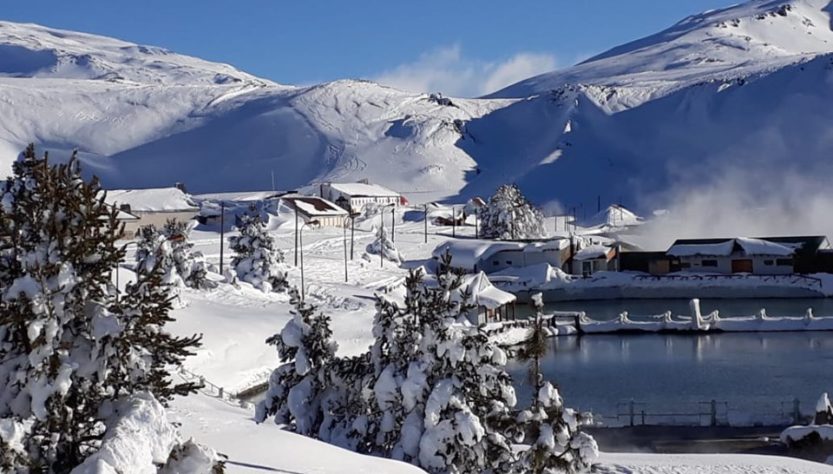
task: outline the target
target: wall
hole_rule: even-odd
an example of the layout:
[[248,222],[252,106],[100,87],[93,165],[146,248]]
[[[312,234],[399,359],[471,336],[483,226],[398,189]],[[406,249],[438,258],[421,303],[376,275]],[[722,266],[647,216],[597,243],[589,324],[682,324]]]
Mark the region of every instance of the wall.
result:
[[163,227],[170,218],[182,222],[187,222],[193,219],[198,215],[198,210],[192,211],[151,212],[139,212],[137,211],[131,212],[140,219],[133,221],[129,221],[125,222],[123,239],[133,239],[137,230],[141,227],[149,225],[153,225],[158,228]]
[[[753,264],[753,274],[764,275],[782,275],[794,273],[794,265],[777,265],[777,260],[783,259],[783,257],[755,256],[750,257],[738,252],[737,252],[728,257],[686,257],[680,258],[680,262],[686,262],[690,264],[690,268],[684,268],[679,271],[686,272],[732,274],[732,260],[752,260]],[[717,260],[717,267],[706,267],[702,265],[703,260]],[[770,265],[766,264],[769,260],[772,264]]]

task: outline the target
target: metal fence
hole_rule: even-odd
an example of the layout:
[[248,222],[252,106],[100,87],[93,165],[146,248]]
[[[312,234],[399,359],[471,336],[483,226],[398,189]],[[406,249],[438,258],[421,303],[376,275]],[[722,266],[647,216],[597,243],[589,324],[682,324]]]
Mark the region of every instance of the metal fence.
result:
[[802,411],[804,407],[812,408],[811,404],[803,404],[798,398],[787,401],[752,401],[741,406],[727,401],[713,400],[658,405],[632,400],[617,402],[615,413],[593,413],[594,422],[601,426],[619,427],[624,426],[729,426],[733,427],[802,424],[813,418],[813,413]]
[[812,288],[821,288],[822,284],[821,280],[817,278],[805,275],[798,274],[776,275],[727,274],[710,274],[706,275],[696,274],[691,275],[681,274],[671,274],[667,275],[638,275],[633,278],[639,280],[666,281],[704,281],[713,282],[733,280],[753,280],[764,283],[773,283],[795,285]]

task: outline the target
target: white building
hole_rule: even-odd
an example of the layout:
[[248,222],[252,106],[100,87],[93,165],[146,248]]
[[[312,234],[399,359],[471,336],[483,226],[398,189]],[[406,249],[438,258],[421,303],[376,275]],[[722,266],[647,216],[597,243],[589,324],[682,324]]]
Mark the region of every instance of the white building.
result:
[[361,212],[369,204],[375,204],[381,206],[390,205],[399,206],[402,202],[402,196],[398,193],[382,186],[374,184],[358,183],[326,183],[321,185],[320,192],[320,197],[333,202],[345,209],[349,209],[353,212]]
[[547,241],[525,243],[521,242],[504,242],[488,240],[451,240],[440,245],[433,251],[433,259],[438,260],[448,252],[452,258],[451,263],[452,267],[470,273],[484,272],[490,273],[509,268],[522,268],[544,263],[556,268],[562,268],[569,258],[570,244],[569,239],[556,239]]
[[588,275],[601,271],[617,271],[616,262],[617,248],[599,244],[593,244],[577,251],[573,257],[573,274]]
[[136,217],[137,219],[124,219],[125,225],[124,238],[132,238],[139,227],[150,225],[161,227],[170,219],[182,222],[188,222],[195,218],[201,210],[188,195],[176,187],[169,188],[134,189],[118,190],[107,190],[105,202],[128,214]]
[[[787,275],[795,272],[795,256],[797,251],[802,248],[805,239],[798,239],[794,242],[779,238],[780,242],[764,239],[739,237],[726,239],[700,239],[678,240],[667,250],[667,256],[673,259],[671,265],[672,269],[684,272],[713,273],[727,274],[742,273],[769,275]],[[821,245],[816,244],[816,249]]]
[[317,197],[303,196],[286,196],[280,199],[294,211],[298,213],[300,219],[304,222],[308,222],[317,221],[320,227],[341,227],[345,226],[347,216],[348,212],[331,201]]

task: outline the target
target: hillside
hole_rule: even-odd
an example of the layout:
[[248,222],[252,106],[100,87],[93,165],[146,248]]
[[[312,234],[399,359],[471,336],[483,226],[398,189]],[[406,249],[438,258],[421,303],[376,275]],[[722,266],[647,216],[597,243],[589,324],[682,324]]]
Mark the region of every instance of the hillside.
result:
[[458,99],[403,92],[367,81],[345,80],[308,87],[289,87],[254,77],[230,67],[118,40],[24,24],[0,23],[0,170],[7,170],[24,144],[34,140],[62,156],[77,147],[88,168],[112,188],[162,186],[181,180],[194,192],[252,191],[272,188],[272,172],[278,188],[291,189],[322,181],[366,179],[406,192],[412,202],[490,194],[497,185],[515,180],[537,204],[580,208],[579,218],[592,216],[598,195],[604,203],[618,202],[643,214],[678,198],[681,193],[729,180],[744,193],[762,192],[742,178],[746,170],[757,170],[756,183],[775,182],[784,171],[812,180],[831,175],[823,158],[833,152],[833,142],[826,138],[833,118],[830,108],[833,40],[828,2],[820,0],[758,1],[690,17],[667,30],[608,51],[574,67],[525,80],[483,99]]

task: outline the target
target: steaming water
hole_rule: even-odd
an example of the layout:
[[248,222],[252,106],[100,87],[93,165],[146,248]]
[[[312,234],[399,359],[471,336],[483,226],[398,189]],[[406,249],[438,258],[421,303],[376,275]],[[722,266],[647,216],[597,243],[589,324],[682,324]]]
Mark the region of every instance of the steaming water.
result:
[[[700,406],[700,402],[718,400],[722,418],[725,413],[723,402],[728,403],[729,417],[733,423],[778,422],[787,416],[769,420],[767,416],[791,412],[793,399],[799,398],[803,412],[811,413],[822,391],[833,392],[833,333],[812,333],[679,335],[602,335],[553,338],[549,353],[542,364],[545,378],[559,385],[568,406],[605,415],[624,414],[628,412],[627,402],[632,399],[637,402],[637,413],[644,408],[649,413],[670,413],[708,411],[708,405]],[[527,404],[531,393],[528,374],[528,364],[515,360],[507,366],[518,388],[519,404]],[[695,417],[689,421],[698,424],[704,421]],[[627,422],[627,416],[621,416],[619,422]]]

